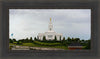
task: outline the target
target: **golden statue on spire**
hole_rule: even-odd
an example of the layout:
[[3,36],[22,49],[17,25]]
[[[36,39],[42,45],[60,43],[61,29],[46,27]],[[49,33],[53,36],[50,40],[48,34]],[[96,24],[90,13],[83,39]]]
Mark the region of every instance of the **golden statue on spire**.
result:
[[50,21],[51,23],[51,19],[50,17]]

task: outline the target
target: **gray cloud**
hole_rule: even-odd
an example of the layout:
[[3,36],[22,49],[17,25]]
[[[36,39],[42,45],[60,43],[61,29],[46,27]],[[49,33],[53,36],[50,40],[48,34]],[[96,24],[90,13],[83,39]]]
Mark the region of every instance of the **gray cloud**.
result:
[[90,37],[91,31],[90,26],[91,28],[91,10],[89,9],[10,9],[9,11],[10,13],[9,15],[10,19],[9,17],[10,21],[10,34],[13,33],[14,33],[14,37],[17,39],[29,37],[33,37],[37,36],[38,33],[42,33],[46,31],[48,31],[48,26],[50,17],[52,18],[52,22],[54,27],[54,30],[59,33],[63,33],[64,36],[76,37],[80,37],[82,39],[89,39]]

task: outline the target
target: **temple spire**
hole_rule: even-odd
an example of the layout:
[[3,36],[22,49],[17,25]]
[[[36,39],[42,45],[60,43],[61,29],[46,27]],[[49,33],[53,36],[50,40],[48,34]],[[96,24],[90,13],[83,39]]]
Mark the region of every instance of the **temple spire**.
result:
[[50,17],[50,21],[51,23],[51,19]]
[[49,29],[49,31],[53,31],[53,26],[51,20],[51,19],[50,17],[50,22],[48,27]]

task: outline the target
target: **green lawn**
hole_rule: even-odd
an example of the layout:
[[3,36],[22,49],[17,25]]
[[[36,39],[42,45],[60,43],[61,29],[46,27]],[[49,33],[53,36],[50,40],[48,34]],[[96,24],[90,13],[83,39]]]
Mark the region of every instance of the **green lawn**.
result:
[[57,42],[53,43],[49,43],[45,42],[34,41],[34,43],[39,45],[46,46],[61,46],[62,44]]
[[9,45],[15,45],[17,44],[9,43]]
[[[67,46],[52,46],[40,45],[32,43],[24,43],[21,45],[18,46],[24,46],[37,47],[42,47],[55,48],[59,48],[67,50],[68,49]],[[60,44],[58,43],[49,43],[52,44]],[[11,43],[10,43],[10,45],[16,45]],[[40,42],[39,41],[39,43],[40,43]],[[43,43],[42,42],[42,44],[43,44]],[[46,44],[47,44],[47,43],[46,42]]]

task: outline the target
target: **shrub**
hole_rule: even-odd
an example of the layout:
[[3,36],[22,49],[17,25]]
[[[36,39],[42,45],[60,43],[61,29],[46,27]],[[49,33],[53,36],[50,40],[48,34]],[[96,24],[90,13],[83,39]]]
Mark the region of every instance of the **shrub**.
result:
[[36,41],[33,42],[36,44],[46,46],[61,46],[63,44],[59,43],[47,43]]

